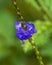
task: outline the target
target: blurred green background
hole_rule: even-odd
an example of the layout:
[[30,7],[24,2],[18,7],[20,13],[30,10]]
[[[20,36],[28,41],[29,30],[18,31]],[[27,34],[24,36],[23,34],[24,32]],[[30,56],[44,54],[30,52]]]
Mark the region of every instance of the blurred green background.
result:
[[[15,33],[16,31],[14,27],[15,22],[18,20],[18,16],[17,16],[15,8],[12,2],[12,0],[0,0],[0,65],[39,65],[38,60],[37,61],[35,53],[31,45],[27,39],[25,42],[25,44],[21,44],[23,43],[16,37]],[[52,0],[17,0],[17,4],[19,7],[23,16],[24,16],[25,21],[30,21],[34,24],[36,29],[37,29],[37,33],[32,36],[33,39],[35,43],[38,47],[41,55],[43,57],[43,61],[45,64],[46,65],[52,65]]]

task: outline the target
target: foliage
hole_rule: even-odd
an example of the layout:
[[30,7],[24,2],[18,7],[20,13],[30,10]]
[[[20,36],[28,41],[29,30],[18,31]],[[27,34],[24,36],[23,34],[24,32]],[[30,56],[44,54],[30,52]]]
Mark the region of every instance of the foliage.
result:
[[[15,23],[18,19],[15,9],[11,0],[0,0],[0,65],[29,65],[30,62],[30,65],[34,65],[34,64],[38,65],[37,62],[37,58],[36,60],[35,54],[31,45],[28,40],[25,40],[25,44],[22,44],[20,40],[16,37],[15,32],[16,32],[14,26]],[[52,50],[51,52],[52,46],[52,0],[38,0],[40,1],[36,0],[17,0],[17,3],[20,9],[22,14],[24,17],[25,21],[30,21],[34,24],[36,29],[37,29],[37,33],[33,35],[32,36],[33,39],[35,43],[38,47],[43,58],[43,62],[44,61],[46,65],[52,65]],[[47,58],[47,62],[46,60]]]

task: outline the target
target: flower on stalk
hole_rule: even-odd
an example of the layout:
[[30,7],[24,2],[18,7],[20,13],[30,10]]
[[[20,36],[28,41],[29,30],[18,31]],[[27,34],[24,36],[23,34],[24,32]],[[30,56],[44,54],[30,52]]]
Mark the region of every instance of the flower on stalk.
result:
[[31,35],[37,32],[37,30],[35,28],[34,24],[33,24],[30,22],[26,22],[25,24],[27,28],[25,31],[23,28],[21,22],[19,22],[19,21],[15,23],[16,35],[21,41],[22,39],[23,44],[24,42],[23,41],[28,39],[29,38],[33,36]]

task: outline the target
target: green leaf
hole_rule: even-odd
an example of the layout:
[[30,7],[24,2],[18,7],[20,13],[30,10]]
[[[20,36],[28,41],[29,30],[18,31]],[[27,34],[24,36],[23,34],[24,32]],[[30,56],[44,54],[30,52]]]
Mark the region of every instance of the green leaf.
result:
[[41,7],[45,14],[43,15],[45,15],[49,18],[48,19],[52,21],[52,15],[51,17],[52,13],[52,0],[40,0],[38,1],[41,6]]
[[[35,9],[41,14],[37,16],[39,16],[42,15],[43,19],[47,19],[52,21],[52,0],[25,0],[25,2],[26,2],[32,6],[33,7],[35,8],[31,10],[33,10]],[[36,12],[35,14],[37,14]],[[35,12],[35,11],[34,10],[34,12]],[[40,12],[41,12],[42,13],[40,13]]]
[[24,0],[28,3],[31,4],[34,8],[39,9],[40,9],[35,0]]
[[[49,36],[51,35],[52,29],[51,31],[52,27],[52,22],[46,21],[47,22],[43,21],[45,22],[37,21],[33,24],[35,24],[35,27],[37,31],[37,33],[33,34],[32,37],[35,43],[38,47],[42,47],[46,44],[50,42],[47,41],[49,40]],[[23,48],[24,52],[28,53],[26,52],[32,49],[32,47],[28,40],[24,42],[26,43],[23,45]]]

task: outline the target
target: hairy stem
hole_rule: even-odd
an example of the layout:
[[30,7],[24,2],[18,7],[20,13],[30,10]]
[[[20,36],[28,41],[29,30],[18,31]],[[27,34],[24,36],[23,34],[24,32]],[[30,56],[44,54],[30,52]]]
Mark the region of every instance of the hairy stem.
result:
[[[34,49],[35,52],[38,60],[40,64],[40,65],[44,65],[43,60],[42,62],[42,57],[40,55],[39,51],[32,38],[30,38],[28,39]],[[13,2],[17,12],[17,14],[20,18],[20,20],[24,29],[25,31],[26,29],[26,27],[24,19],[20,12],[19,7],[17,5],[16,0],[13,0]]]
[[16,0],[13,0],[14,8],[15,6],[17,14],[19,17],[20,22],[21,21],[23,29],[26,30],[26,27],[24,19],[22,15],[21,14],[19,7],[18,8]]
[[32,46],[36,54],[36,56],[40,64],[40,65],[44,65],[43,60],[42,62],[42,58],[38,49],[34,42],[35,41],[31,38],[28,39]]

